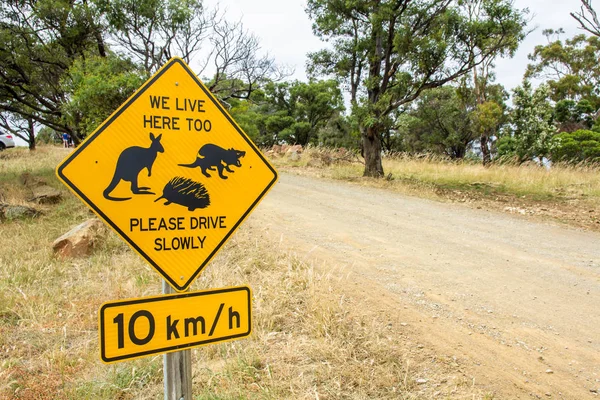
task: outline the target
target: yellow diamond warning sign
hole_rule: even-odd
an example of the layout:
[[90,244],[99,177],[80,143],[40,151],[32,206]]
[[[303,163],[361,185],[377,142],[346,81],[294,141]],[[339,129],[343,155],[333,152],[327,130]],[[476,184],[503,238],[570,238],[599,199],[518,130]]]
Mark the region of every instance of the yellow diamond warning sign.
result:
[[143,257],[178,291],[186,290],[201,271],[278,179],[275,170],[222,106],[181,59],[175,58],[167,63],[57,167],[57,176]]

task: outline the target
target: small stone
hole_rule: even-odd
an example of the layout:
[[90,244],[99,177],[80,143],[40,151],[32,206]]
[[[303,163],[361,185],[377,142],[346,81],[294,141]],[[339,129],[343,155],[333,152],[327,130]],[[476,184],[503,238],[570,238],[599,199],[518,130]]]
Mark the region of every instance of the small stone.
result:
[[73,257],[80,257],[89,255],[94,247],[100,239],[102,230],[104,229],[104,224],[98,219],[91,219],[75,227],[54,241],[53,246],[54,253],[64,258]]
[[547,369],[546,372],[548,374],[553,374],[553,370],[549,369]]
[[20,205],[0,204],[0,220],[13,220],[29,218],[33,218],[39,216],[41,212],[33,208],[25,206]]
[[429,381],[427,379],[419,378],[420,379],[416,379],[416,383],[420,385],[425,384]]
[[62,199],[61,193],[57,190],[47,185],[41,185],[33,188],[32,193],[32,198],[28,200],[40,204],[55,204],[59,203]]

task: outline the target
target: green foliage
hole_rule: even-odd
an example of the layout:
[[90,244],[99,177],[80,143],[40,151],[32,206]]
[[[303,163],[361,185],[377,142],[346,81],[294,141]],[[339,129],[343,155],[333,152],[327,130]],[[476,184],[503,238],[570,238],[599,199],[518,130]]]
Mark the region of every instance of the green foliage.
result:
[[477,104],[475,90],[467,85],[465,81],[459,86],[445,86],[426,91],[414,104],[412,109],[397,118],[394,130],[401,139],[395,141],[393,150],[415,153],[428,152],[443,155],[452,158],[463,158],[468,154],[468,150],[479,140],[483,131],[490,137],[495,137],[500,128],[507,122],[504,88],[500,85],[486,85],[484,95],[489,100],[481,104]]
[[498,158],[509,158],[516,157],[518,148],[518,141],[511,134],[501,135],[496,144],[497,154]]
[[360,138],[357,130],[352,128],[352,124],[347,117],[340,115],[334,115],[328,122],[327,124],[318,131],[318,145],[333,148],[360,149]]
[[565,32],[561,30],[548,30],[544,31],[549,43],[545,45],[538,45],[529,57],[532,62],[527,69],[526,78],[533,77],[546,79],[551,91],[552,99],[557,102],[565,99],[577,102],[582,99],[588,100],[596,111],[600,106],[600,65],[598,61],[600,57],[600,37],[592,36],[578,35],[563,42],[559,36]]
[[242,129],[253,141],[261,146],[269,146],[269,144],[264,143],[259,140],[262,122],[261,115],[251,101],[237,100],[237,99],[232,102],[229,112],[235,121]]
[[432,0],[400,3],[389,0],[373,2],[349,1],[308,0],[307,11],[313,22],[313,32],[330,44],[331,48],[310,54],[309,74],[333,76],[349,88],[354,117],[358,122],[362,137],[365,160],[365,176],[384,176],[380,158],[382,135],[395,125],[395,119],[401,115],[398,110],[409,105],[427,90],[444,85],[468,73],[476,66],[501,54],[511,56],[524,36],[526,10],[516,10],[510,0],[479,0],[464,2],[460,1]]
[[580,130],[573,132],[564,132],[557,135],[553,138],[553,143],[551,153],[551,157],[553,161],[583,162],[582,161],[600,162],[600,132],[596,132],[588,130]]
[[[261,87],[272,77],[280,79],[285,75],[268,56],[258,56],[260,47],[258,39],[246,31],[241,23],[228,23],[217,8],[207,8],[202,0],[48,0],[23,1],[5,1],[0,12],[0,112],[3,120],[11,122],[15,131],[22,130],[19,124],[39,125],[70,134],[76,144],[106,117],[142,83],[142,77],[148,77],[173,56],[178,56],[190,63],[203,45],[210,43],[212,49],[202,68],[210,63],[218,70],[212,77],[211,91],[226,105],[231,98],[249,99],[253,91]],[[306,129],[297,129],[298,134],[305,134]],[[109,44],[114,46],[112,53]]]
[[425,92],[416,104],[415,110],[410,113],[412,119],[404,118],[409,124],[404,135],[404,142],[405,150],[415,153],[422,152],[429,152],[446,155],[452,158],[462,158],[466,155],[467,149],[476,137],[470,117],[470,108],[459,95],[457,89],[450,86],[445,86]]
[[559,130],[570,132],[583,128],[588,129],[593,125],[593,115],[595,110],[592,104],[588,100],[583,99],[578,102],[566,99],[565,100],[561,100],[556,103],[554,116],[556,121],[559,125]]
[[504,111],[500,105],[493,101],[487,101],[481,104],[478,104],[471,117],[477,131],[495,132],[500,124],[503,117]]
[[68,78],[63,81],[63,86],[71,95],[68,102],[61,109],[68,124],[80,126],[80,136],[85,137],[94,130],[120,106],[145,81],[145,75],[130,61],[110,53],[107,57],[92,56],[82,57],[76,60],[69,70]]
[[60,0],[41,0],[33,1],[4,2],[0,14],[0,71],[0,110],[20,116],[14,119],[30,120],[61,132],[69,132],[77,141],[76,128],[62,120],[61,107],[69,95],[61,83],[75,59],[89,52],[97,51],[101,45],[97,39],[99,32],[92,16],[88,2]]
[[46,144],[57,144],[62,143],[61,134],[52,129],[47,127],[42,127],[37,134],[36,139],[39,143]]
[[316,144],[319,139],[319,132],[328,125],[329,121],[343,111],[343,98],[336,82],[331,80],[325,81],[297,82],[271,83],[252,97],[250,102],[246,101],[236,101],[231,110],[234,117],[242,127],[259,146],[271,146],[278,143],[300,144],[304,146],[310,143]]
[[555,132],[555,128],[553,124],[553,108],[549,101],[550,89],[547,85],[541,85],[534,91],[529,81],[524,81],[523,85],[513,89],[513,97],[514,109],[511,116],[513,131],[501,138],[498,144],[498,156],[516,156],[521,162],[547,156],[552,146],[551,138]]

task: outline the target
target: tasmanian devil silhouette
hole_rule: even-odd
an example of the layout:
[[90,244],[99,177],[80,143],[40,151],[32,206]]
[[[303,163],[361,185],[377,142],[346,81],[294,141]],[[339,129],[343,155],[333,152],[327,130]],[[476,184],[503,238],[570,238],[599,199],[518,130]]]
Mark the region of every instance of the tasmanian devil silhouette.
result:
[[138,187],[138,174],[145,168],[147,168],[149,178],[151,175],[151,170],[158,153],[164,152],[164,148],[160,142],[162,134],[156,137],[150,132],[151,144],[149,148],[135,146],[124,149],[118,159],[114,175],[111,182],[103,192],[104,197],[109,200],[116,201],[123,201],[131,199],[131,197],[125,198],[119,198],[111,197],[110,194],[122,180],[131,183],[131,192],[134,194],[149,194],[153,195],[154,193],[149,191],[150,187]]
[[178,164],[181,166],[191,168],[200,167],[202,174],[209,178],[212,176],[208,174],[207,169],[212,171],[216,168],[221,179],[228,179],[223,172],[224,170],[230,173],[235,172],[228,167],[232,165],[237,167],[241,167],[241,163],[239,159],[245,156],[245,151],[236,150],[232,148],[230,149],[224,149],[214,144],[209,143],[202,146],[198,152],[196,160],[190,164]]

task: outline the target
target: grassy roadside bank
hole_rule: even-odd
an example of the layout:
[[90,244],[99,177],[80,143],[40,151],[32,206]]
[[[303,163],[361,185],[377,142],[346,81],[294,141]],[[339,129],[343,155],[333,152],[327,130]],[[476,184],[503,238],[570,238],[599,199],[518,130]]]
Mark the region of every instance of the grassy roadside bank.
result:
[[600,166],[570,166],[560,165],[547,169],[533,164],[513,165],[493,165],[487,169],[478,163],[456,162],[430,157],[419,157],[397,156],[384,158],[383,165],[388,179],[371,179],[362,177],[363,166],[359,157],[340,156],[339,151],[313,148],[308,148],[298,158],[283,154],[270,153],[274,164],[282,171],[350,182],[361,185],[386,189],[410,195],[444,201],[463,203],[476,207],[551,220],[579,228],[600,231]]
[[[363,305],[360,293],[344,291],[343,274],[332,273],[333,266],[321,266],[281,248],[277,240],[270,237],[266,228],[247,222],[234,236],[193,285],[191,291],[247,284],[253,289],[253,336],[244,340],[193,349],[194,399],[365,399],[494,398],[481,392],[470,377],[459,371],[454,360],[420,350],[408,339],[409,329]],[[91,256],[73,259],[59,259],[52,254],[51,244],[60,234],[94,216],[55,179],[53,170],[68,150],[41,146],[35,153],[20,149],[0,153],[0,202],[33,206],[43,212],[38,218],[0,222],[0,236],[4,243],[0,256],[0,399],[162,399],[162,357],[158,356],[108,365],[99,361],[97,311],[105,301],[154,295],[160,292],[160,278],[110,230],[101,235]],[[60,190],[65,198],[60,204],[42,206],[31,204],[22,181],[25,174]]]

